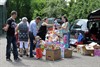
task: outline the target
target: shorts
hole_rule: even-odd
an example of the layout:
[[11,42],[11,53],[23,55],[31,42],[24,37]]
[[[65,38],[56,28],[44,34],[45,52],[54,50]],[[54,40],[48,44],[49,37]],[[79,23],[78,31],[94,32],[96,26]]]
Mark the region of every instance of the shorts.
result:
[[20,48],[24,48],[24,46],[26,50],[28,47],[28,42],[23,41],[19,41],[20,45]]

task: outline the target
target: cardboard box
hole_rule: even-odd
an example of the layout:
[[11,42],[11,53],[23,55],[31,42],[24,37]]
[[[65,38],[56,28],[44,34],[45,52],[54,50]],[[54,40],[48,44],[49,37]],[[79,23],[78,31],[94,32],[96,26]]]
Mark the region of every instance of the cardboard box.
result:
[[46,60],[52,60],[50,61],[60,60],[61,58],[61,50],[59,49],[54,50],[48,49],[46,49]]
[[83,45],[78,45],[77,48],[77,52],[82,54],[83,55],[89,55],[93,56],[94,54],[94,48],[91,46],[85,45],[87,46]]
[[77,48],[77,52],[81,54],[85,54],[86,49],[85,46],[86,45],[78,45]]
[[88,45],[91,46],[95,49],[100,49],[100,45],[94,42],[93,42]]
[[93,42],[88,45],[90,46],[94,46],[98,44],[94,42]]
[[88,46],[88,45],[84,47],[86,48],[85,55],[89,55],[94,56],[94,50],[93,46]]
[[84,52],[85,55],[94,56],[94,50],[86,50],[85,54]]
[[100,45],[96,45],[92,47],[94,47],[94,49],[100,49]]
[[95,49],[94,52],[94,56],[100,56],[100,49]]
[[64,53],[64,57],[67,58],[71,58],[72,56],[72,49],[65,49]]

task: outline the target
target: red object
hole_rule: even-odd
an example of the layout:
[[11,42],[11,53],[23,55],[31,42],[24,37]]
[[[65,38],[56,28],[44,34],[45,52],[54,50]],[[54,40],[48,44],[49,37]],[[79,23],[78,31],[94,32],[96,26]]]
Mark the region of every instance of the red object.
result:
[[52,31],[54,29],[51,27],[47,29],[49,30],[47,31]]
[[83,44],[83,42],[76,42],[75,45]]
[[90,33],[89,32],[85,32],[86,35]]
[[43,54],[42,56],[42,52],[41,48],[36,48],[36,58],[38,59],[42,58]]
[[19,46],[19,42],[18,33],[14,36],[16,36],[16,41],[18,48]]
[[92,34],[91,38],[94,40],[97,40],[96,35]]

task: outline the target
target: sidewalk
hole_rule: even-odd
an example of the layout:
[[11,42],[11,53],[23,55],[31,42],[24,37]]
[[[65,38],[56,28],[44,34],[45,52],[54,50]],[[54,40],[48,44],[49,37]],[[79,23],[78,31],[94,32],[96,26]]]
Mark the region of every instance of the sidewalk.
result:
[[[84,56],[81,55],[76,53],[73,53],[73,58],[68,58],[63,60],[53,61],[46,61],[44,56],[44,58],[40,60],[36,60],[35,58],[27,58],[26,56],[20,59],[23,61],[18,62],[12,61],[14,62],[10,62],[6,61],[5,57],[6,39],[5,37],[0,37],[0,67],[100,67],[100,57],[96,57]],[[11,59],[13,60],[13,55],[11,55]]]

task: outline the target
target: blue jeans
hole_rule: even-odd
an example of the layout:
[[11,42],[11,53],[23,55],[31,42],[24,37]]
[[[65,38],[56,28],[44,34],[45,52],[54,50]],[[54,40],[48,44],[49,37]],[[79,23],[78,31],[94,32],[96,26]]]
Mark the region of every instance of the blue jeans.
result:
[[64,33],[63,35],[67,35],[67,44],[69,49],[70,47],[70,32],[66,32],[68,33]]
[[34,56],[33,55],[33,51],[35,48],[36,47],[34,43],[33,42],[34,38],[35,40],[33,33],[29,32],[30,44],[30,57]]
[[6,53],[6,58],[9,59],[10,59],[11,49],[11,43],[13,46],[13,51],[14,59],[17,59],[18,58],[18,54],[16,41],[16,37],[14,36],[7,36],[7,38],[6,36],[7,40]]

